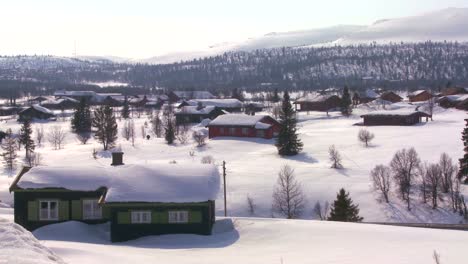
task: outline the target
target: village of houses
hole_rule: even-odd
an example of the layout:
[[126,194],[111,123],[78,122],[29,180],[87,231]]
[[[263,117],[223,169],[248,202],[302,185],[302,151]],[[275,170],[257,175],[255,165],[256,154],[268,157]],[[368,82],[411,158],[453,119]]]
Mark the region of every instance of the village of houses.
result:
[[[420,202],[417,194],[413,194],[413,210],[407,210],[405,201],[399,199],[396,190],[390,191],[390,202],[386,203],[372,185],[369,174],[376,165],[389,163],[394,153],[400,150],[413,148],[417,151],[422,162],[437,162],[442,153],[446,153],[454,162],[463,156],[461,136],[468,107],[468,88],[445,88],[439,93],[423,90],[412,92],[395,92],[370,89],[360,93],[352,91],[352,112],[347,117],[340,111],[343,89],[328,89],[322,92],[291,92],[291,103],[295,111],[298,135],[303,144],[303,150],[296,156],[279,156],[275,144],[281,128],[280,119],[282,92],[278,101],[254,101],[251,95],[245,94],[242,102],[237,98],[219,98],[206,91],[178,91],[157,95],[102,94],[91,91],[57,91],[52,95],[5,100],[0,108],[0,136],[5,139],[7,129],[18,135],[23,121],[32,120],[33,135],[36,141],[35,152],[41,154],[33,165],[25,163],[24,149],[19,149],[15,168],[11,171],[4,169],[0,178],[0,216],[20,225],[53,248],[63,246],[62,241],[93,243],[125,242],[153,235],[189,233],[216,238],[206,240],[213,244],[234,243],[238,236],[217,234],[224,229],[248,230],[250,224],[241,217],[278,218],[296,218],[306,220],[327,220],[322,209],[332,203],[341,188],[345,188],[359,208],[363,222],[464,224],[464,217],[450,208],[450,200],[445,198],[435,210],[429,203]],[[118,139],[114,148],[106,150],[93,137],[83,144],[70,130],[70,120],[74,110],[84,99],[95,109],[104,105],[111,106],[118,122]],[[272,209],[273,196],[279,174],[286,166],[291,170],[304,193],[303,208],[300,215],[286,216]],[[162,116],[168,108],[172,109],[179,136],[171,144],[167,144],[164,137],[155,133],[152,125],[155,115]],[[49,134],[59,128],[64,135],[59,147],[48,141]],[[122,130],[128,123],[131,119],[137,133],[131,139],[125,137]],[[363,128],[373,133],[369,144],[358,141],[358,134]],[[340,167],[334,167],[330,155],[330,147],[340,152]],[[130,107],[129,119],[121,117],[123,107]],[[44,131],[42,142],[37,142],[37,131]],[[240,220],[226,222],[225,215]],[[201,243],[196,239],[189,237],[190,243]],[[69,244],[70,250],[78,245]],[[461,192],[466,194],[466,189],[462,186]]]

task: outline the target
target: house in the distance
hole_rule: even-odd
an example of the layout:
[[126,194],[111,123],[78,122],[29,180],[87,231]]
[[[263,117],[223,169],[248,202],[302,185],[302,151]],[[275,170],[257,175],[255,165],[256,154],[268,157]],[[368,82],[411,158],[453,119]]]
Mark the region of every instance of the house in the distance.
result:
[[169,101],[174,102],[178,102],[182,100],[201,99],[215,99],[216,97],[209,92],[207,91],[171,91],[168,95]]
[[192,100],[184,100],[178,107],[180,108],[186,106],[212,106],[217,108],[223,110],[230,112],[230,113],[235,112],[241,112],[243,107],[243,103],[240,100],[236,99],[196,99]]
[[219,173],[215,165],[197,164],[173,164],[161,163],[138,165],[123,165],[122,153],[113,153],[113,166],[77,166],[73,167],[51,166],[42,166],[22,169],[10,187],[10,192],[14,192],[14,221],[30,231],[46,225],[68,221],[78,221],[91,224],[110,222],[110,237],[113,242],[123,241],[149,235],[188,233],[210,235],[215,219],[215,202],[219,189]]
[[32,106],[27,108],[23,110],[18,113],[18,121],[32,120],[37,119],[41,120],[54,119],[55,117],[54,113],[50,110],[46,108],[39,105],[34,105]]
[[375,91],[371,89],[367,89],[365,92],[360,95],[359,99],[359,103],[362,104],[368,103],[373,101],[380,97],[379,96]]
[[219,116],[208,124],[209,132],[209,138],[213,138],[222,136],[237,137],[254,137],[270,139],[278,135],[280,128],[280,123],[271,117],[266,115],[258,115],[234,114],[227,114]]
[[306,96],[298,99],[294,103],[297,111],[322,111],[327,112],[333,109],[340,107],[341,101],[340,97],[336,95],[330,95],[310,94]]
[[395,103],[400,102],[404,99],[402,97],[395,93],[391,91],[386,91],[388,92],[385,92],[380,95],[380,99],[386,101],[390,101],[388,102]]
[[450,87],[442,89],[441,93],[443,96],[458,95],[463,94],[467,94],[468,92],[468,88],[460,87]]
[[205,119],[210,119],[212,120],[219,116],[228,113],[213,106],[193,106],[187,105],[189,106],[182,106],[179,110],[175,112],[176,122],[177,124],[198,123]]
[[362,115],[361,116],[363,119],[363,125],[368,126],[378,126],[382,125],[393,126],[407,126],[416,124],[421,122],[423,117],[426,117],[426,122],[431,116],[428,114],[423,112],[417,111],[403,111],[405,110],[400,111],[394,110],[396,111],[377,111]]
[[74,109],[79,103],[79,101],[75,99],[67,97],[61,97],[63,98],[55,99],[51,99],[44,101],[41,102],[40,105],[46,108],[56,110]]
[[428,100],[432,98],[433,96],[431,93],[426,90],[418,90],[408,94],[408,98],[410,102],[423,102]]

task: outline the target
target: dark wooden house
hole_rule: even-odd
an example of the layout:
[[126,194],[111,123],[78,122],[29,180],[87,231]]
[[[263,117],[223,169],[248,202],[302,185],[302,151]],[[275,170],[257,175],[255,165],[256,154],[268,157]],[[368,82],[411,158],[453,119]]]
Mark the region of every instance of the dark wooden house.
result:
[[58,99],[54,99],[43,101],[40,105],[48,109],[59,110],[63,110],[72,109],[76,108],[79,103],[80,102],[72,98],[60,98]]
[[273,118],[269,116],[259,115],[233,114],[227,114],[218,117],[208,124],[209,132],[209,138],[213,138],[222,136],[237,137],[254,137],[270,139],[278,135],[280,128],[280,124]]
[[333,109],[339,108],[341,104],[341,98],[336,95],[326,95],[312,94],[305,97],[297,99],[294,103],[297,111],[320,111],[327,112]]
[[363,119],[363,125],[370,126],[378,126],[382,125],[393,126],[407,126],[416,124],[421,122],[422,118],[426,117],[426,122],[431,116],[428,114],[423,112],[415,111],[378,111],[372,112],[361,116]]
[[24,108],[17,106],[0,106],[0,116],[9,116],[18,114],[20,111],[24,109]]
[[383,100],[388,101],[392,103],[395,103],[400,102],[404,99],[402,97],[395,93],[391,91],[386,91],[388,92],[385,92],[380,95],[380,99]]
[[113,161],[113,166],[95,166],[59,167],[49,166],[29,168],[23,168],[10,187],[10,192],[14,192],[14,221],[31,231],[42,226],[71,220],[91,224],[110,222],[110,237],[112,242],[124,241],[148,235],[186,233],[210,235],[215,219],[215,202],[220,184],[218,169],[214,165],[192,164],[181,165],[164,163],[139,165],[123,165],[116,156],[123,154],[115,153],[117,163]]
[[52,111],[44,107],[38,105],[34,105],[30,107],[23,110],[18,113],[18,121],[30,120],[37,119],[44,120],[56,118]]
[[213,120],[219,116],[228,113],[213,106],[184,106],[178,110],[175,114],[177,124],[198,123],[205,119],[209,119]]
[[359,95],[359,103],[362,104],[368,103],[373,101],[380,97],[379,96],[374,90],[369,89]]
[[433,96],[431,93],[425,90],[419,90],[408,94],[408,98],[410,102],[423,102],[428,100],[432,98]]
[[463,94],[467,94],[468,92],[468,88],[460,87],[450,87],[442,89],[441,93],[443,96],[458,95]]

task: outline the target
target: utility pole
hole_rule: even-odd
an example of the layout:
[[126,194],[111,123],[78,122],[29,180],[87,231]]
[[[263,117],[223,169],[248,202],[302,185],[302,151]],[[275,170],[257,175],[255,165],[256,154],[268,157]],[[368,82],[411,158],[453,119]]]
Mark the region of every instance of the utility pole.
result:
[[226,190],[226,163],[227,162],[223,161],[223,176],[224,192],[224,216],[227,217],[227,207]]

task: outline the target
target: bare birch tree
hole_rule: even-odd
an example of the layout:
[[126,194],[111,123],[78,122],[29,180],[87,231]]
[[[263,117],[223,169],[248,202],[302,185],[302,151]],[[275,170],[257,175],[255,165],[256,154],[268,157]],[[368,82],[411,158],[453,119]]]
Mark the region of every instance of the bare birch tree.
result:
[[375,135],[369,131],[365,129],[360,129],[358,134],[358,138],[360,142],[364,143],[366,147],[368,147],[370,142],[374,139]]
[[327,220],[330,208],[329,203],[328,201],[325,201],[323,205],[323,207],[320,201],[317,201],[314,206],[313,210],[315,215],[319,217],[321,221],[322,220]]
[[452,159],[446,153],[442,153],[440,158],[439,165],[441,172],[442,175],[441,190],[443,193],[449,193],[452,187],[453,183],[453,175],[456,174],[457,170],[457,166],[453,163]]
[[331,168],[338,169],[339,169],[343,168],[341,155],[335,147],[335,145],[333,145],[329,147],[329,159],[332,163],[332,164]]
[[382,195],[387,203],[389,203],[389,194],[391,187],[391,179],[390,181],[391,170],[389,167],[382,165],[377,165],[371,172],[371,178],[373,185],[374,190],[379,191]]
[[64,140],[65,140],[67,134],[66,133],[60,126],[53,126],[50,130],[47,136],[48,137],[48,141],[53,145],[55,150],[61,149],[63,145]]
[[288,165],[284,165],[279,172],[277,181],[277,185],[273,193],[273,200],[272,209],[277,212],[289,219],[297,218],[301,215],[304,209],[305,203],[305,197],[303,193],[301,184],[297,181],[294,174],[294,170]]
[[421,163],[418,155],[414,148],[410,148],[409,150],[405,149],[400,150],[396,152],[390,164],[392,170],[394,182],[396,183],[398,191],[402,199],[407,202],[407,206],[408,210],[411,210],[410,203],[410,197],[414,183],[415,179],[418,174],[418,169]]
[[429,190],[429,197],[431,198],[432,204],[433,209],[437,208],[438,204],[438,200],[442,198],[441,194],[439,191],[441,186],[442,178],[440,167],[438,164],[430,164],[425,166],[425,173],[423,176],[427,185],[427,189]]

